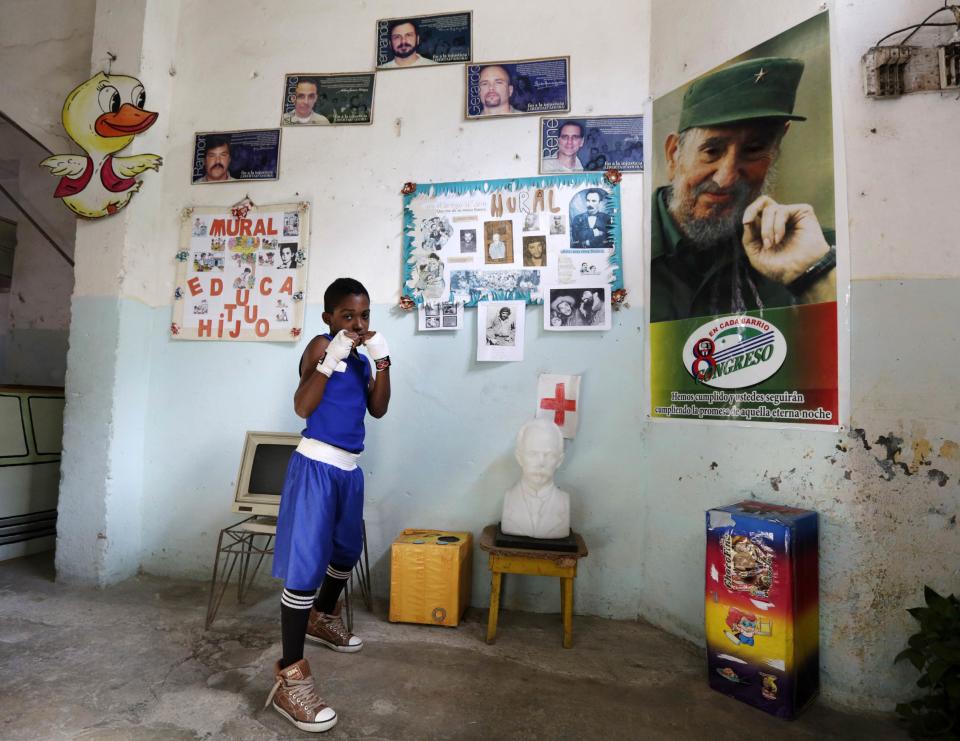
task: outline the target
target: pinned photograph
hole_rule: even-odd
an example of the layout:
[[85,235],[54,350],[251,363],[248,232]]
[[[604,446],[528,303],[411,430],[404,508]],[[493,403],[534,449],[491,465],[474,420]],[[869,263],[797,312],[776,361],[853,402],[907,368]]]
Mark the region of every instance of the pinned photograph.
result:
[[418,328],[422,331],[445,330],[459,330],[463,323],[463,302],[426,301],[418,307]]
[[414,261],[410,277],[405,284],[407,289],[426,300],[436,300],[444,297],[446,283],[444,275],[445,267],[438,254],[434,252],[427,253],[422,251],[418,255],[413,257]]
[[514,259],[513,253],[512,230],[512,221],[506,220],[484,222],[485,264],[512,264]]
[[524,267],[545,267],[547,263],[546,238],[542,236],[522,236],[523,244],[523,263]]
[[610,262],[607,250],[592,251],[586,250],[563,250],[560,254],[560,283],[595,284],[599,282],[608,283],[613,282],[616,266]]
[[453,226],[448,218],[440,216],[434,216],[430,218],[422,221],[421,228],[421,234],[423,235],[422,248],[423,250],[435,252],[440,251],[448,242],[453,231]]
[[570,228],[570,247],[576,249],[599,249],[612,248],[614,243],[611,231],[612,223],[610,216],[606,211],[608,194],[603,188],[589,188],[580,191],[570,202],[569,208]]
[[466,65],[466,101],[465,118],[469,119],[568,111],[570,107],[569,80],[569,56],[560,57]]
[[547,289],[544,305],[544,330],[569,331],[602,330],[611,329],[611,309],[609,301],[609,285],[595,287],[571,286]]
[[280,137],[280,129],[199,133],[195,135],[194,162],[191,181],[195,184],[225,183],[233,181],[274,180],[278,179]]
[[293,73],[285,76],[281,118],[281,126],[315,126],[371,124],[372,117],[375,77],[374,73]]
[[450,281],[451,291],[458,300],[462,301],[468,306],[476,306],[479,301],[498,300],[502,301],[513,300],[535,301],[539,295],[541,276],[541,270],[531,269],[529,270],[458,270],[452,271]]
[[524,215],[523,226],[523,232],[536,232],[540,231],[540,220],[541,214],[537,212],[529,212]]
[[477,361],[523,361],[525,305],[524,301],[484,301],[477,304],[478,317]]
[[460,250],[461,254],[475,254],[477,249],[476,229],[462,229],[460,232]]
[[552,215],[550,218],[550,235],[566,235],[566,226],[565,217],[562,215]]
[[377,69],[385,70],[469,62],[472,57],[472,12],[457,12],[441,14],[414,16],[378,20],[376,27]]
[[299,265],[297,253],[298,249],[298,242],[280,242],[278,245],[278,253],[279,261],[276,267],[283,270],[289,270],[296,269]]
[[288,237],[295,237],[299,236],[299,214],[295,211],[284,212],[283,223],[283,236]]
[[643,116],[610,116],[561,118],[553,117],[540,119],[540,173],[547,174],[586,172],[603,172],[612,167],[623,172],[643,172]]

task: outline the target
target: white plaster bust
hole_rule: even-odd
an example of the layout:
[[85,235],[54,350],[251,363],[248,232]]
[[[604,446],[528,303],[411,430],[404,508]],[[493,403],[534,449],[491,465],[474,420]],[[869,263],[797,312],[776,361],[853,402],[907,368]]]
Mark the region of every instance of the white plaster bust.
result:
[[554,474],[564,457],[562,432],[558,426],[546,419],[533,419],[523,425],[518,434],[515,456],[522,469],[521,479],[505,493],[500,529],[507,534],[539,538],[562,538],[570,535],[569,494],[557,488],[554,483]]

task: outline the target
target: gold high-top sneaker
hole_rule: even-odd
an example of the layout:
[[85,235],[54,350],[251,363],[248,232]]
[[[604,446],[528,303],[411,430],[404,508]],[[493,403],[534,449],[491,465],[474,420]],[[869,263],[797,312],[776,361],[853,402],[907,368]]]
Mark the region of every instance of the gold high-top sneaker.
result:
[[330,729],[337,724],[337,715],[317,693],[309,665],[306,659],[302,659],[281,670],[279,660],[274,667],[274,674],[276,681],[267,699],[264,708],[272,704],[274,709],[289,720],[299,729],[310,732],[322,732]]
[[341,603],[338,602],[333,612],[328,614],[318,612],[315,608],[311,608],[305,638],[339,652],[357,652],[363,648],[363,640],[348,631],[341,617]]

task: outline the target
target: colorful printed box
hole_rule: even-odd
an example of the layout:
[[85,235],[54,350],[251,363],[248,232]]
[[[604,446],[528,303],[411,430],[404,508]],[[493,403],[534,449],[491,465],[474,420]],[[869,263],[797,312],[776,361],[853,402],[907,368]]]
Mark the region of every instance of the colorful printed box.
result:
[[706,601],[705,614],[709,683],[711,687],[781,718],[792,719],[819,693],[818,542],[817,514],[811,511],[752,501],[711,509],[706,514],[707,539],[706,560]]

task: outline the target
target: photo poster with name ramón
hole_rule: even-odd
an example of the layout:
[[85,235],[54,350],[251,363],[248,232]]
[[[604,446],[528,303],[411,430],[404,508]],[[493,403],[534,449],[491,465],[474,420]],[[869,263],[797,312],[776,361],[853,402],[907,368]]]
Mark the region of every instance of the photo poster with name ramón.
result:
[[402,294],[419,305],[431,301],[462,302],[464,306],[475,307],[479,301],[521,300],[535,305],[544,302],[544,287],[608,284],[611,292],[623,287],[621,247],[621,209],[619,184],[612,184],[600,173],[576,173],[563,175],[513,179],[418,184],[412,191],[404,194],[403,275]]
[[264,206],[184,208],[179,248],[176,255],[177,271],[171,336],[175,339],[196,340],[297,342],[303,329],[307,270],[307,247],[309,243],[308,206],[304,203],[289,203]]

